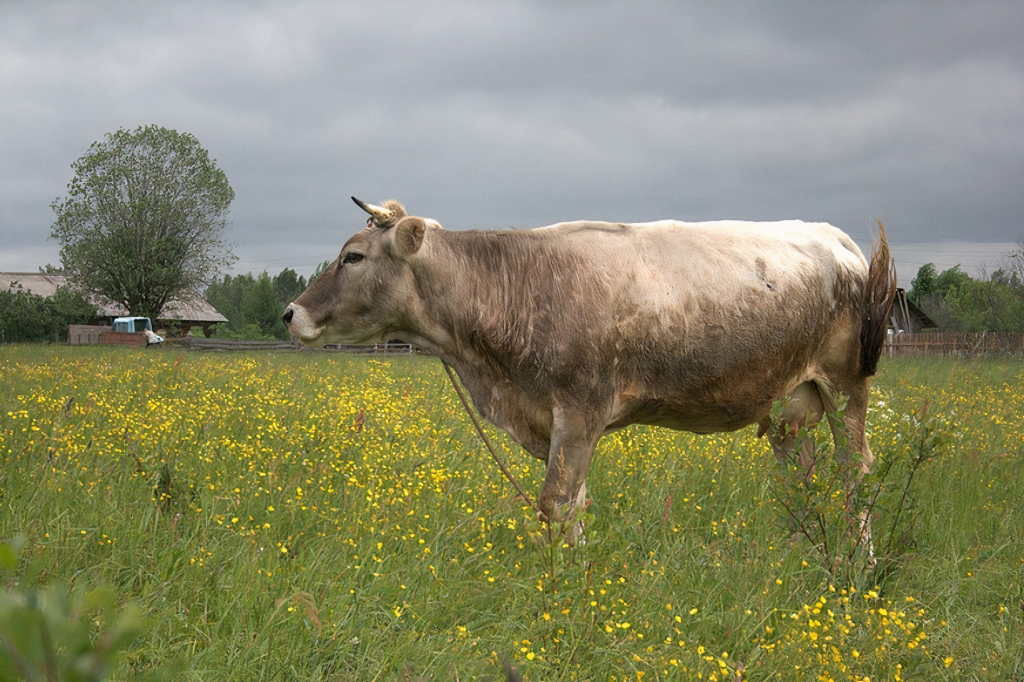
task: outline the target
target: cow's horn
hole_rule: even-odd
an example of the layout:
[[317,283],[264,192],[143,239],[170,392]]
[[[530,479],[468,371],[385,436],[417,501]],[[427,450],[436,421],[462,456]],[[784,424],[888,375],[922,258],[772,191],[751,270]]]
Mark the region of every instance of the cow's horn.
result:
[[360,208],[372,216],[375,221],[382,224],[386,224],[395,218],[396,213],[392,210],[371,204],[366,203],[353,196],[352,199]]

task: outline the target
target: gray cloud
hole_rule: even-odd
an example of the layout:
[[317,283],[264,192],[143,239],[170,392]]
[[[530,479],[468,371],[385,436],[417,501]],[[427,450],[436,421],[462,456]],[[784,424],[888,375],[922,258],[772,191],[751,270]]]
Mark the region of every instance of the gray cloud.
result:
[[[895,243],[1012,242],[1024,237],[1024,40],[1024,7],[1016,3],[698,3],[422,3],[296,3],[292,4],[206,3],[10,3],[0,8],[0,269],[34,269],[43,253],[56,263],[56,245],[46,241],[52,219],[49,205],[71,178],[70,164],[106,132],[151,123],[194,133],[223,167],[237,193],[230,218],[242,270],[311,269],[363,224],[349,194],[373,201],[393,197],[450,228],[528,226],[584,217],[617,220],[740,218],[762,220],[795,217],[833,222],[866,244],[873,219],[883,218]],[[904,282],[915,272],[899,264]]]

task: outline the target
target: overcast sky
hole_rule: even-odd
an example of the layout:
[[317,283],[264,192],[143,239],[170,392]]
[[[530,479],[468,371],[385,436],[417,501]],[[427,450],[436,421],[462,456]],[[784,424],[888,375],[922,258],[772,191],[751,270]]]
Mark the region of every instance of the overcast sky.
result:
[[332,258],[366,218],[348,196],[375,202],[396,197],[414,214],[434,218],[448,229],[528,227],[581,218],[618,221],[797,218],[834,223],[868,248],[874,221],[883,220],[897,256],[901,284],[907,285],[923,262],[993,269],[1024,232],[1024,2],[715,2],[691,3],[515,2],[61,3],[0,0],[0,270],[31,271],[58,260],[50,202],[64,194],[73,162],[106,133],[152,123],[195,135],[227,175],[236,195],[228,220],[240,272],[291,268],[307,276],[319,261]]

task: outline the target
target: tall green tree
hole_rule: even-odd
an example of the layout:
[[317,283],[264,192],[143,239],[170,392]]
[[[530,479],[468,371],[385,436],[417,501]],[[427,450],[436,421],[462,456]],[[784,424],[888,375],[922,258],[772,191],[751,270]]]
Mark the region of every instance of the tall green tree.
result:
[[935,281],[938,276],[936,266],[932,263],[928,263],[921,266],[918,271],[917,276],[911,281],[912,289],[906,296],[917,305],[925,296],[933,295],[935,287]]
[[311,275],[307,283],[307,287],[313,284],[313,283],[327,268],[331,262],[326,260],[319,264]]
[[262,272],[256,279],[255,286],[247,288],[243,295],[241,309],[247,325],[256,325],[261,335],[281,339],[289,338],[288,332],[281,318],[284,306],[280,301],[272,280],[266,272]]
[[120,129],[92,145],[86,154],[71,165],[75,175],[68,186],[68,194],[51,205],[57,217],[50,235],[60,243],[60,258],[70,281],[78,288],[101,295],[126,307],[132,315],[157,316],[169,299],[197,293],[216,278],[218,270],[235,261],[222,239],[226,214],[234,195],[225,174],[193,135],[151,125],[131,131]]
[[935,279],[932,293],[944,296],[953,288],[964,289],[969,287],[974,280],[967,273],[963,272],[959,264],[942,272]]
[[246,290],[255,285],[255,280],[250,273],[233,276],[225,275],[221,281],[212,283],[206,290],[206,299],[214,308],[227,318],[228,322],[217,325],[219,335],[223,335],[224,332],[239,333],[246,324],[242,308],[242,299]]
[[306,289],[307,285],[305,278],[297,275],[296,271],[286,268],[273,278],[273,283],[279,299],[283,306],[287,306]]

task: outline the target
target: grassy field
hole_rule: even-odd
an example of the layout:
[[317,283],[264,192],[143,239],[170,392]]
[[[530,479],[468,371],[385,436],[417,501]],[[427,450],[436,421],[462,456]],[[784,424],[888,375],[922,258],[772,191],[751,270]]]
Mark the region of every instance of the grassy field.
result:
[[[0,576],[10,590],[62,582],[75,586],[110,585],[121,604],[137,603],[149,619],[146,633],[123,654],[118,680],[179,660],[186,680],[504,680],[503,658],[530,680],[1024,679],[1024,364],[1019,360],[883,360],[873,391],[868,438],[878,458],[912,449],[923,401],[951,440],[915,477],[899,564],[878,585],[838,581],[817,561],[811,547],[782,528],[771,484],[776,461],[752,428],[710,437],[634,426],[602,440],[587,480],[592,505],[585,546],[570,550],[550,543],[486,454],[436,359],[414,357],[382,361],[334,354],[182,355],[170,350],[0,346],[0,538],[18,547],[18,567]],[[494,439],[529,492],[539,491],[544,467],[492,430]]]

